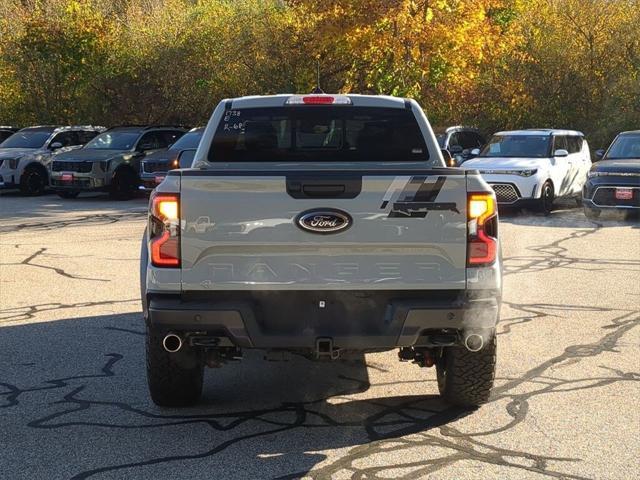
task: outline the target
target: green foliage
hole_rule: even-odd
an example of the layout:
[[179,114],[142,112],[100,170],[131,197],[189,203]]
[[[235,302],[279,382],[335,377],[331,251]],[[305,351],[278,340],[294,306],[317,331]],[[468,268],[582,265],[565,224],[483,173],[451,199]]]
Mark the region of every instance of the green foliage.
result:
[[327,91],[392,94],[416,98],[425,108],[435,124],[473,123],[488,131],[504,128],[557,126],[583,129],[601,147],[616,131],[640,126],[640,0],[287,0],[0,0],[0,123],[86,123],[106,124],[154,122],[204,123],[219,99],[238,95],[309,91],[316,83],[316,62],[321,63],[322,87]]

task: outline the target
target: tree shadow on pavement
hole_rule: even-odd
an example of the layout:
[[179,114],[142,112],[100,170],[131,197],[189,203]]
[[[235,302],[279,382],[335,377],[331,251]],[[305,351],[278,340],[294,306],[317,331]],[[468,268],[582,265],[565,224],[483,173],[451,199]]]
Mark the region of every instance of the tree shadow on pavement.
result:
[[[404,437],[444,425],[469,413],[446,405],[436,395],[397,394],[400,385],[414,382],[428,392],[427,379],[408,381],[392,378],[372,391],[364,357],[337,363],[318,363],[294,356],[290,362],[266,362],[259,351],[246,352],[244,361],[206,372],[204,398],[198,406],[182,409],[161,409],[151,404],[146,385],[142,322],[138,313],[81,318],[17,325],[8,322],[29,317],[15,309],[0,312],[0,364],[0,406],[5,440],[0,441],[3,473],[8,478],[118,478],[127,477],[211,478],[299,478],[327,459],[326,451],[340,450],[340,464],[349,463],[351,449],[379,449],[378,441]],[[35,448],[38,452],[37,467],[31,460]],[[369,369],[382,369],[373,363]]]
[[70,216],[79,218],[94,215],[102,216],[107,215],[115,216],[122,215],[131,215],[135,213],[143,214],[146,210],[148,203],[148,195],[142,192],[133,199],[124,201],[112,200],[107,194],[89,194],[73,199],[63,199],[54,194],[31,197],[9,191],[0,194],[0,219],[8,220],[14,223],[24,220],[26,226],[37,225],[40,218],[53,218],[58,215]]

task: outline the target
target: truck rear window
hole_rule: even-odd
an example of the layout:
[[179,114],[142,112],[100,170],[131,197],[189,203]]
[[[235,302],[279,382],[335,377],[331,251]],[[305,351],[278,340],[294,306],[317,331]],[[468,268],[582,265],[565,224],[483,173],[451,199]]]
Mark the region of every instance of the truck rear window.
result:
[[425,161],[429,159],[428,151],[413,112],[404,109],[340,106],[334,107],[321,106],[231,109],[226,111],[216,131],[209,154],[209,162],[330,162],[377,161],[392,162]]

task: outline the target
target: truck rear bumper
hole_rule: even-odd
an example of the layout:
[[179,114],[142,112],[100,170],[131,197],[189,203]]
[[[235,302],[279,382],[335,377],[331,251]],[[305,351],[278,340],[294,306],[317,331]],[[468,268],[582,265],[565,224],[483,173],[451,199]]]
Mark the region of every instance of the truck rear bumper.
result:
[[473,291],[472,296],[466,291],[412,291],[277,291],[221,292],[204,296],[193,294],[148,294],[146,316],[151,325],[165,329],[183,332],[206,332],[210,335],[225,337],[238,347],[270,349],[314,349],[319,339],[330,338],[337,348],[358,350],[391,348],[427,344],[431,334],[446,332],[463,334],[474,333],[484,334],[492,331],[497,323],[500,303],[499,291]]

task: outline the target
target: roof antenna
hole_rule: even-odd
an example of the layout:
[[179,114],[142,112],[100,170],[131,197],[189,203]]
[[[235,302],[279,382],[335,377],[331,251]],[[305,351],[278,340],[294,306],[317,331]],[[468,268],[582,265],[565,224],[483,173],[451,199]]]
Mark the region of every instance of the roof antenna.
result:
[[318,57],[317,60],[317,80],[316,87],[312,90],[311,94],[324,94],[325,92],[321,89],[320,84],[320,61]]

